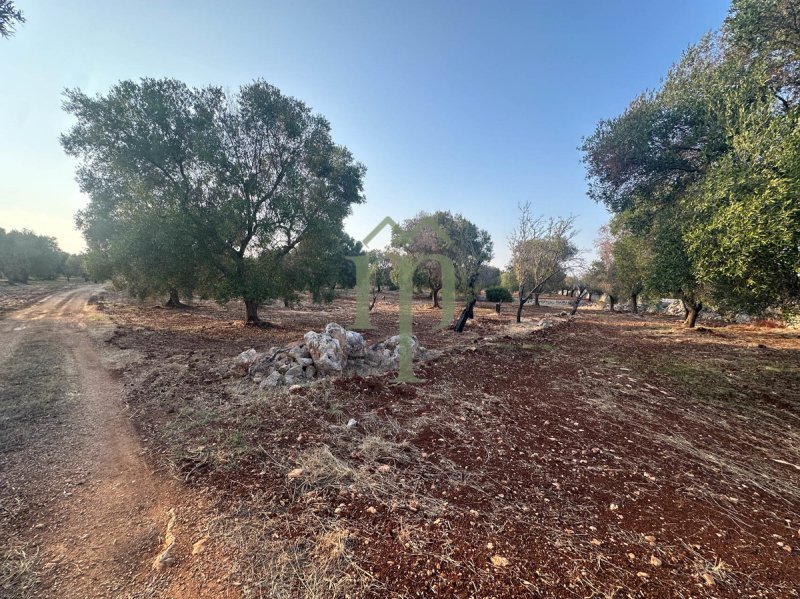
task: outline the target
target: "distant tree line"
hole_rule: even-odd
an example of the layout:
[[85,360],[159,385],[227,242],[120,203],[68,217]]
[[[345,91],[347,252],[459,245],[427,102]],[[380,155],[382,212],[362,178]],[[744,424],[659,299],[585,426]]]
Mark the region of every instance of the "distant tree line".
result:
[[5,278],[9,284],[27,284],[30,279],[51,280],[63,275],[68,278],[86,276],[82,257],[69,254],[60,250],[54,238],[38,235],[28,230],[14,230],[7,232],[0,227],[0,277]]
[[588,271],[594,285],[613,297],[629,298],[635,310],[638,294],[682,298],[686,307],[686,324],[693,327],[701,307],[709,303],[724,312],[796,311],[800,297],[800,91],[800,0],[734,0],[721,32],[708,35],[688,50],[670,71],[659,89],[642,93],[620,116],[600,122],[594,134],[583,142],[592,198],[607,205],[614,217],[600,244],[600,257]]

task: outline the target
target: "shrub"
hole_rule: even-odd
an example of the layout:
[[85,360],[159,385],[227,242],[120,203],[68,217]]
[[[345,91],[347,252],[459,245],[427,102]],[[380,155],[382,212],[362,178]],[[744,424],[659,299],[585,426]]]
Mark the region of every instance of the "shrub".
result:
[[513,298],[510,292],[507,288],[499,286],[490,287],[485,290],[485,294],[487,301],[494,302],[511,302]]

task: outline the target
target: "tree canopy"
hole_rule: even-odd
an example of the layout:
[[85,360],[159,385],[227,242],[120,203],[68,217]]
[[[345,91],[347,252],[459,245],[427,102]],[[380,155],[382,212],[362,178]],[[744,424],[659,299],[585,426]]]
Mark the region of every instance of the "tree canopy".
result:
[[[692,325],[703,300],[727,311],[746,310],[756,314],[775,308],[792,309],[800,298],[800,207],[797,200],[800,160],[798,156],[798,57],[800,30],[796,25],[800,7],[798,0],[735,0],[721,32],[704,37],[671,69],[661,87],[638,96],[621,116],[600,122],[595,132],[583,144],[592,198],[605,204],[613,214],[624,217],[621,232],[624,243],[647,247],[646,273],[633,273],[654,292],[681,297],[691,308],[687,324]],[[616,267],[634,263],[623,260]]]
[[362,202],[364,168],[345,147],[332,142],[329,122],[297,99],[284,95],[275,87],[259,79],[228,95],[219,87],[192,88],[174,79],[122,81],[102,96],[91,97],[76,89],[66,91],[65,110],[76,118],[76,124],[60,138],[65,151],[79,159],[78,182],[91,201],[78,218],[91,251],[105,252],[113,257],[140,252],[124,231],[159,225],[153,234],[162,245],[162,259],[174,266],[152,278],[151,257],[145,251],[139,263],[131,261],[129,272],[112,268],[132,285],[176,286],[190,288],[201,282],[205,292],[221,302],[238,297],[245,301],[248,323],[259,322],[258,305],[266,300],[290,297],[293,292],[309,285],[309,276],[297,277],[296,271],[330,266],[318,257],[342,240],[342,223],[353,205]]
[[438,211],[431,214],[423,212],[405,221],[393,231],[391,246],[412,256],[418,263],[414,278],[430,289],[434,307],[439,307],[438,295],[443,286],[441,264],[430,256],[438,255],[443,256],[453,263],[456,281],[456,291],[469,296],[474,295],[483,269],[492,258],[493,243],[489,234],[458,213],[454,215],[448,211]]
[[27,284],[31,277],[38,279],[53,279],[64,272],[64,264],[69,254],[60,250],[55,239],[51,237],[38,235],[28,230],[14,230],[6,232],[0,227],[0,273],[11,283]]
[[565,279],[567,270],[574,266],[579,254],[579,250],[573,241],[576,234],[573,217],[550,218],[536,217],[531,213],[530,204],[520,205],[520,216],[517,226],[509,238],[509,248],[511,255],[509,269],[518,288],[518,305],[516,321],[520,323],[523,307],[530,299],[551,288],[550,285]]

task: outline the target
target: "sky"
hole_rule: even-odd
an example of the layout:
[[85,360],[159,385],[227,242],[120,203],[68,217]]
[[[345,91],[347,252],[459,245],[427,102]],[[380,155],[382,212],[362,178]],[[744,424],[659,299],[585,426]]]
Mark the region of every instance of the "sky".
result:
[[[399,222],[421,211],[448,210],[462,214],[493,235],[495,254],[493,264],[502,268],[508,261],[507,239],[516,222],[520,203],[530,202],[534,212],[545,216],[576,215],[579,246],[591,251],[598,228],[609,219],[605,208],[589,199],[579,145],[601,119],[617,116],[637,94],[656,85],[688,46],[722,24],[729,2],[720,0],[678,0],[466,1],[446,0],[230,1],[224,3],[186,0],[119,2],[97,1],[15,0],[28,20],[9,41],[0,39],[0,228],[25,228],[56,237],[63,250],[79,252],[84,242],[74,226],[74,214],[88,202],[74,180],[76,161],[63,153],[57,137],[72,124],[61,108],[63,89],[76,87],[90,94],[103,93],[118,80],[170,76],[198,86],[213,84],[232,90],[259,77],[307,103],[331,122],[335,142],[346,145],[366,167],[365,204],[356,206],[345,227],[354,238],[363,239],[386,215]],[[370,245],[379,246],[389,238],[384,234]]]

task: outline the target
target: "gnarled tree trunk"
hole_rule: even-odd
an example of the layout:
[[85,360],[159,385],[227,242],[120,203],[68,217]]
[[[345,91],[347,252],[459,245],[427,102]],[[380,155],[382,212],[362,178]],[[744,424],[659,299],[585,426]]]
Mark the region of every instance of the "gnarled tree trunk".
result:
[[583,299],[585,292],[586,291],[582,291],[575,299],[573,303],[573,306],[570,314],[574,316],[576,314],[582,299]]
[[179,292],[175,289],[170,289],[169,294],[169,298],[165,304],[166,307],[173,308],[178,308],[184,305],[180,302],[179,296]]
[[540,306],[539,299],[539,293],[534,293],[534,305],[538,307]]
[[246,299],[244,300],[246,311],[246,325],[258,325],[262,323],[258,315],[259,302],[254,299]]
[[431,293],[432,291],[433,307],[436,308],[441,308],[439,301],[439,294],[440,288],[432,288]]
[[689,328],[694,328],[698,317],[701,310],[703,306],[702,302],[695,302],[693,301],[686,304],[688,311],[686,318],[683,324]]
[[473,298],[462,311],[462,312],[454,327],[455,332],[460,333],[464,330],[467,320],[473,317],[473,309],[476,302],[476,298]]
[[638,314],[638,305],[637,301],[638,297],[637,294],[633,293],[632,295],[631,293],[631,309],[634,314]]

